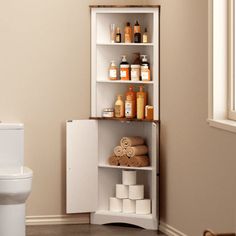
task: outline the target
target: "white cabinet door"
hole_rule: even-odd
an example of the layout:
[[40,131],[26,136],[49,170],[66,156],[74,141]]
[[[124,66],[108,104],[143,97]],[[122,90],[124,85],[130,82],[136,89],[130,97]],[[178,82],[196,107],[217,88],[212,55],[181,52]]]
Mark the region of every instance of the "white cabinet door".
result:
[[66,171],[66,213],[74,213],[93,212],[96,210],[98,193],[97,190],[98,182],[97,184],[98,174],[97,165],[98,157],[98,122],[94,120],[75,120],[67,122],[66,145],[66,160],[67,164]]

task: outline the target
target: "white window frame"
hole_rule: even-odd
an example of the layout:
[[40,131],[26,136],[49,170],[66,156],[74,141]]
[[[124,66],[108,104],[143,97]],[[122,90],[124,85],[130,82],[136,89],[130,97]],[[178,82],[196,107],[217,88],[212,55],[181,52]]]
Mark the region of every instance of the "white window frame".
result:
[[209,96],[208,101],[208,119],[209,125],[218,128],[224,129],[232,132],[236,132],[236,121],[231,119],[233,118],[230,116],[235,114],[231,112],[232,104],[232,98],[230,95],[229,91],[231,91],[233,87],[231,86],[232,82],[233,74],[232,46],[233,40],[232,42],[233,35],[228,33],[231,32],[232,24],[228,24],[232,21],[232,0],[208,0],[209,5],[208,6],[209,12],[208,25],[208,33],[209,31],[208,40],[209,49],[208,53],[209,75],[208,87],[209,91],[208,92]]
[[229,38],[228,42],[229,44],[228,50],[229,56],[229,77],[228,96],[228,115],[229,119],[236,120],[236,114],[235,107],[236,109],[235,98],[236,94],[235,93],[235,70],[236,66],[235,55],[235,37],[236,29],[235,31],[236,26],[235,21],[235,13],[236,13],[235,9],[236,3],[235,5],[235,0],[230,0],[229,2],[229,6],[228,10],[229,14],[228,21]]

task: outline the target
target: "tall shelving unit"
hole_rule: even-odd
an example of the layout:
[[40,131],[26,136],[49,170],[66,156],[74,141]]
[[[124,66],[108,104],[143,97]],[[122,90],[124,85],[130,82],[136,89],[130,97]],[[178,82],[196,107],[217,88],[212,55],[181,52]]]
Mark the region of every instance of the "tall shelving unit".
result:
[[[158,229],[158,199],[159,149],[159,44],[159,15],[160,11],[159,6],[153,6],[139,7],[91,6],[91,116],[89,120],[67,120],[67,213],[72,213],[91,212],[91,223],[96,224],[119,223],[127,223],[139,226],[148,229]],[[145,185],[145,198],[150,198],[152,202],[152,213],[147,215],[116,213],[109,211],[109,198],[115,195],[115,184],[121,183],[121,177],[122,169],[133,169],[137,170],[138,183]],[[143,84],[148,94],[148,104],[154,106],[154,119],[150,121],[143,120],[129,119],[102,118],[102,112],[104,108],[114,106],[116,95],[119,93],[124,94],[131,84],[136,87]],[[107,160],[110,155],[122,136],[140,136],[144,137],[149,148],[149,156],[151,164],[149,167],[135,167],[109,166]],[[132,54],[137,52],[148,55],[151,68],[151,74],[152,80],[147,82],[143,81],[112,81],[108,80],[108,69],[111,60],[115,60],[118,65],[121,55],[128,55],[128,61],[132,61]],[[110,34],[109,29],[111,22],[119,26],[124,26],[126,22],[134,23],[136,19],[141,23],[141,25],[148,28],[150,42],[145,44],[141,43],[137,44],[133,43],[128,44],[124,43],[110,43]]]

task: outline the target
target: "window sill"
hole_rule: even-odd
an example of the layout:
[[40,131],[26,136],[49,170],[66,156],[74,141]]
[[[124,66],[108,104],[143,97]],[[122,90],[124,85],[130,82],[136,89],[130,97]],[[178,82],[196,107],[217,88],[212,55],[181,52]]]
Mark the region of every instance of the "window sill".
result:
[[236,121],[224,119],[220,120],[213,119],[209,119],[207,120],[210,126],[221,129],[232,132],[235,132],[236,134]]

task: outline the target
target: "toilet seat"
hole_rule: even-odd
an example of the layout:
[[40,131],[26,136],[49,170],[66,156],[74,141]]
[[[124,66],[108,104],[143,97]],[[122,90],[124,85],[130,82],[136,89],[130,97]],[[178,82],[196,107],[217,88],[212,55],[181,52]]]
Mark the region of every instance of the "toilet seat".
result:
[[32,178],[33,174],[32,170],[30,168],[26,167],[13,167],[11,168],[7,168],[1,169],[0,167],[0,180],[10,180],[21,179],[25,179]]

